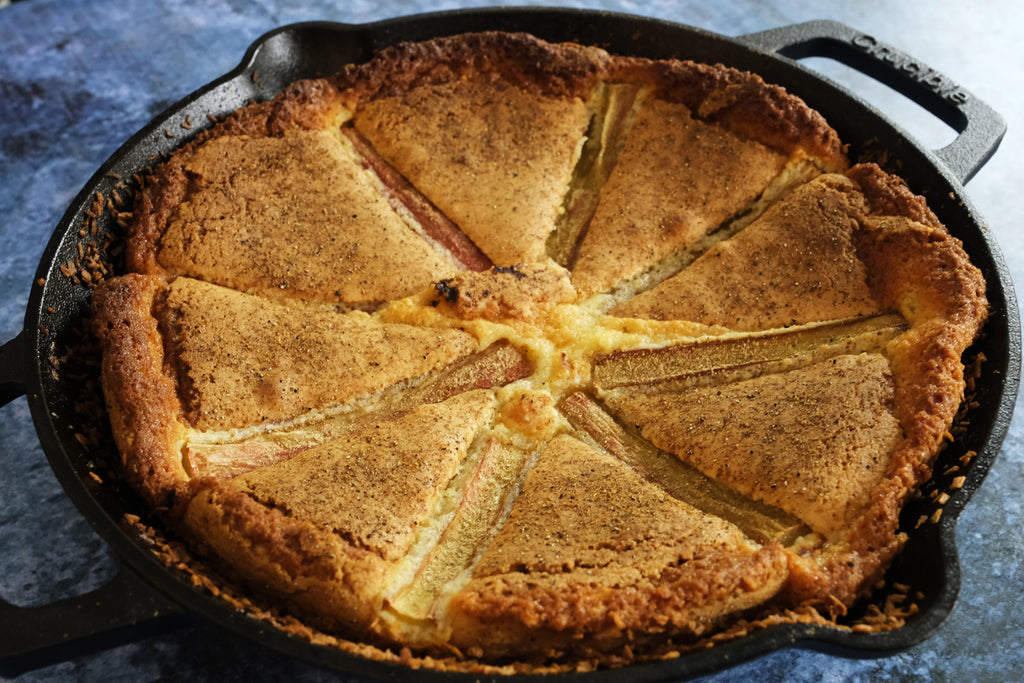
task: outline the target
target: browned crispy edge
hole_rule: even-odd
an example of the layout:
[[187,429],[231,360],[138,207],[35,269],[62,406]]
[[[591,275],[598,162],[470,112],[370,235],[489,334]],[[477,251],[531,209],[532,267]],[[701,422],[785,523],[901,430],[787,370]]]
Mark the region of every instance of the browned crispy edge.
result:
[[201,131],[177,150],[166,160],[154,166],[140,177],[141,186],[135,194],[131,220],[128,226],[126,257],[128,270],[142,273],[167,274],[156,260],[156,250],[161,236],[174,209],[186,194],[189,180],[184,168],[199,147],[211,139],[230,135],[257,137],[279,136],[289,129],[321,129],[339,107],[336,91],[325,80],[302,80],[293,83],[279,95],[270,101],[248,105],[233,112],[211,127]]
[[121,456],[125,478],[153,509],[174,508],[181,504],[187,481],[180,459],[172,448],[181,439],[184,429],[181,407],[173,379],[165,371],[163,342],[153,310],[155,300],[165,284],[161,278],[131,274],[105,281],[93,294],[93,331],[100,341],[102,352],[102,382],[113,434]]
[[[660,639],[694,640],[741,617],[745,611],[770,599],[780,587],[778,566],[786,559],[781,547],[772,543],[738,562],[733,553],[716,553],[666,568],[657,576],[628,587],[580,583],[549,586],[542,576],[497,576],[480,582],[478,588],[458,594],[453,601],[455,645],[477,658],[496,659],[542,654],[549,659],[560,659],[568,653],[577,655],[597,651],[611,651],[626,646],[641,648]],[[720,614],[722,602],[730,603],[731,612]]]
[[[958,240],[943,230],[916,225],[887,225],[864,234],[860,248],[869,262],[874,261],[868,282],[879,301],[897,304],[912,293],[921,307],[917,314],[928,316],[923,320],[912,322],[913,345],[896,347],[893,364],[898,383],[895,410],[908,439],[918,442],[934,456],[961,403],[964,387],[962,355],[978,334],[988,315],[984,278],[978,269],[970,263]],[[930,475],[930,459],[906,479],[909,485],[919,485]]]
[[874,163],[861,163],[854,166],[847,172],[847,176],[858,183],[867,200],[872,214],[883,216],[900,216],[928,226],[945,230],[944,226],[928,206],[924,197],[914,194],[900,177],[886,172]]
[[904,432],[904,440],[892,457],[886,477],[870,504],[837,545],[840,551],[827,551],[810,562],[805,558],[793,556],[787,598],[795,603],[806,602],[841,610],[872,589],[906,540],[898,531],[900,513],[914,491],[926,481],[963,400],[965,382],[962,356],[980,332],[988,313],[984,276],[970,261],[959,240],[950,235],[920,197],[912,193],[900,178],[888,174],[873,164],[861,164],[848,174],[862,186],[873,212],[857,235],[857,252],[867,266],[869,288],[882,307],[900,311],[913,326],[889,351],[895,387],[894,412]]
[[194,483],[195,492],[178,528],[192,544],[228,572],[264,595],[288,605],[311,623],[330,632],[357,634],[371,641],[371,631],[381,606],[380,586],[390,564],[372,551],[352,545],[340,535],[292,518],[287,512],[266,506],[229,484],[203,478]]
[[901,627],[907,616],[915,613],[918,607],[913,602],[905,604],[905,587],[894,587],[883,605],[872,605],[866,616],[850,625],[842,625],[810,607],[793,610],[781,610],[761,618],[755,616],[741,619],[723,631],[715,631],[696,641],[683,643],[668,639],[663,643],[642,650],[627,643],[620,648],[604,651],[589,651],[578,656],[549,661],[536,659],[483,662],[472,652],[413,653],[408,647],[390,649],[367,643],[363,637],[353,640],[319,631],[290,613],[279,611],[260,597],[242,591],[240,582],[226,578],[181,543],[167,539],[161,530],[147,525],[135,515],[126,515],[125,523],[150,547],[152,553],[166,566],[180,572],[192,584],[253,618],[302,640],[375,661],[395,663],[412,668],[494,675],[531,674],[579,672],[679,657],[687,653],[737,639],[778,624],[806,623],[864,632],[879,632]]
[[613,57],[608,68],[612,79],[645,83],[653,88],[655,96],[665,100],[684,104],[697,118],[722,125],[735,133],[789,153],[800,148],[818,160],[826,171],[843,171],[848,165],[843,146],[836,132],[817,111],[812,109],[800,98],[786,91],[783,87],[766,83],[759,75],[718,64],[709,64],[677,60],[654,61],[635,57]]
[[918,486],[930,476],[929,466],[962,401],[964,384],[962,355],[979,334],[989,314],[984,275],[972,264],[960,240],[952,236],[927,206],[924,198],[913,194],[899,177],[885,173],[873,164],[862,164],[852,168],[849,175],[861,185],[873,209],[855,238],[858,255],[867,265],[868,285],[880,306],[900,312],[912,325],[905,344],[895,346],[893,364],[897,379],[896,414],[907,437],[930,451],[931,455],[907,481],[908,486]]
[[443,37],[421,42],[400,43],[384,49],[368,62],[349,66],[328,79],[335,88],[346,93],[345,100],[351,103],[401,94],[415,87],[452,82],[467,78],[495,80],[549,97],[584,97],[603,72],[609,55],[602,49],[569,43],[550,43],[525,33],[489,31]]

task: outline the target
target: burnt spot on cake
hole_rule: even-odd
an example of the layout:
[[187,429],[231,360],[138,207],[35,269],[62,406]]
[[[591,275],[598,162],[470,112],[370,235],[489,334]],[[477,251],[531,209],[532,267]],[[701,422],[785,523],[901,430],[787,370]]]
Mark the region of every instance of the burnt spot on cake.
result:
[[577,294],[570,282],[568,272],[552,262],[505,266],[496,266],[484,272],[462,272],[454,277],[439,281],[435,286],[454,315],[463,320],[482,319],[496,321],[510,318],[532,323],[537,322],[556,306],[576,301]]
[[458,287],[453,285],[453,278],[449,278],[440,281],[435,284],[434,287],[448,303],[455,303],[459,298],[459,291]]

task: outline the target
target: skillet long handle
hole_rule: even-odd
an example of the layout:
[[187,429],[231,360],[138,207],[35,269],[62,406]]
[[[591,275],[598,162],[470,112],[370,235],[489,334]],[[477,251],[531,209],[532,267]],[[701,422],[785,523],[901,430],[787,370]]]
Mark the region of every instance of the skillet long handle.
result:
[[[0,598],[0,676],[13,677],[32,669],[112,647],[170,628],[187,619],[185,611],[158,593],[123,563],[118,573],[106,584],[88,593],[40,606],[25,607],[14,605]],[[26,374],[32,364],[26,362],[30,335],[24,332],[0,346],[0,406],[25,394],[30,383]]]
[[810,57],[828,57],[847,65],[901,93],[943,121],[958,133],[957,139],[934,153],[961,183],[966,183],[988,160],[998,147],[1006,130],[1005,120],[986,104],[945,76],[916,59],[871,36],[839,22],[822,20],[808,22],[740,36],[740,40],[756,48],[794,59]]

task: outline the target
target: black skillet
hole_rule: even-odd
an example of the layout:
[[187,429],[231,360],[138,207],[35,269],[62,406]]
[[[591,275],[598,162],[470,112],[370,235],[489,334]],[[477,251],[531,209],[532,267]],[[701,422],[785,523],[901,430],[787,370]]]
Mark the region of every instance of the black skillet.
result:
[[[978,454],[956,474],[967,479],[946,504],[938,521],[914,528],[921,517],[931,517],[938,506],[927,494],[909,505],[902,518],[911,538],[886,578],[920,592],[920,612],[899,629],[881,633],[863,633],[812,625],[780,626],[671,661],[637,665],[620,670],[543,677],[619,681],[678,680],[718,670],[777,649],[795,645],[852,657],[878,656],[904,649],[928,637],[951,611],[961,580],[953,533],[957,517],[989,469],[1007,432],[1018,387],[1020,364],[1020,323],[1008,267],[961,187],[994,152],[1006,128],[1001,118],[967,91],[907,55],[845,25],[829,22],[799,24],[733,39],[678,24],[634,16],[582,10],[507,8],[427,14],[363,25],[312,23],[282,27],[256,40],[237,69],[177,103],[132,138],[105,163],[75,199],[54,232],[35,276],[22,332],[0,348],[0,405],[26,394],[41,444],[64,490],[121,559],[121,570],[109,584],[87,594],[42,607],[20,608],[0,601],[0,674],[9,675],[124,642],[199,616],[292,656],[356,676],[397,680],[475,681],[485,677],[409,669],[352,656],[279,631],[198,590],[157,560],[123,521],[126,512],[146,516],[139,501],[108,478],[98,483],[90,473],[96,461],[116,455],[91,452],[75,438],[75,386],[66,374],[51,375],[48,355],[75,344],[88,306],[88,289],[63,276],[59,267],[75,256],[82,228],[96,192],[109,196],[117,176],[129,177],[209,123],[206,115],[220,116],[252,100],[268,99],[294,79],[328,74],[389,44],[469,31],[492,29],[527,31],[548,40],[600,45],[613,52],[656,58],[675,57],[728,65],[752,71],[800,96],[822,113],[850,146],[851,159],[885,159],[931,206],[985,274],[992,314],[982,337],[969,354],[985,354],[968,429],[943,451],[928,490],[949,488],[952,475],[942,474],[971,450]],[[939,150],[926,150],[862,99],[793,61],[810,56],[828,57],[851,66],[911,98],[959,133],[954,142]]]

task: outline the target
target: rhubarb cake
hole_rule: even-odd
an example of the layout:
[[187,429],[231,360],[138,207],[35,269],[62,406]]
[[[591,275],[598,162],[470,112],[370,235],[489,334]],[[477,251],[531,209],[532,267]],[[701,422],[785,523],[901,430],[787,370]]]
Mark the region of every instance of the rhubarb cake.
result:
[[723,66],[614,56],[599,49],[495,31],[393,46],[330,77],[296,82],[274,99],[246,106],[204,130],[144,176],[128,228],[127,271],[95,291],[93,325],[103,349],[103,386],[125,478],[196,557],[215,563],[256,597],[324,632],[440,662],[627,663],[708,640],[740,620],[781,622],[806,609],[835,620],[876,585],[906,539],[898,514],[928,475],[964,397],[964,355],[986,318],[985,282],[958,242],[902,180],[871,163],[849,164],[836,131],[797,97],[750,74]]

